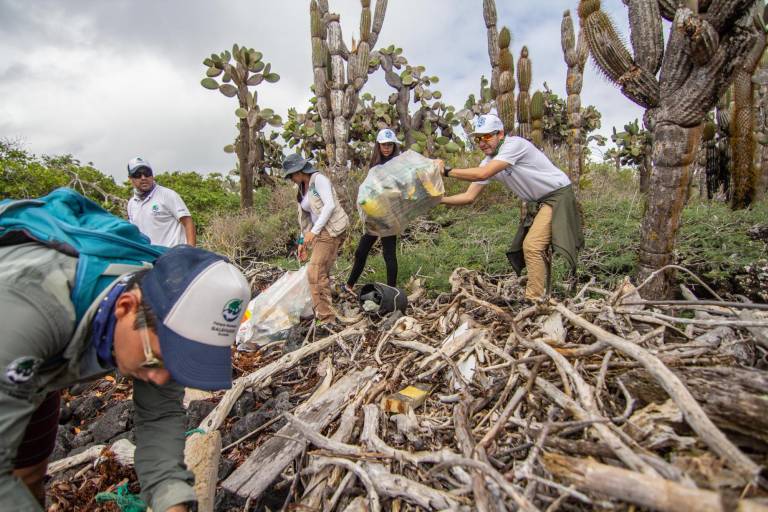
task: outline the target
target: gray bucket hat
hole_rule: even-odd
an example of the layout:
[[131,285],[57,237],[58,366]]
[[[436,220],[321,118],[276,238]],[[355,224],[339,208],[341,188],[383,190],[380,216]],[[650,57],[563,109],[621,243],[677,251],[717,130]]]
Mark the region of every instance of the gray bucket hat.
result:
[[314,168],[308,158],[304,158],[297,152],[286,157],[282,163],[283,177],[287,178],[293,173],[301,171],[308,175],[318,171]]

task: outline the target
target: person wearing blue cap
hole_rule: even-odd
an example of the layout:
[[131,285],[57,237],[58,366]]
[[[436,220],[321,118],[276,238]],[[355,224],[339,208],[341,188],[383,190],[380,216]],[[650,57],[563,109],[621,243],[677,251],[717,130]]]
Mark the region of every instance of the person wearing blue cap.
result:
[[[379,131],[376,138],[369,167],[369,172],[377,166],[385,163],[400,154],[400,147],[401,143],[397,138],[393,130],[386,128]],[[366,232],[360,238],[354,254],[354,262],[345,286],[346,291],[354,294],[354,287],[363,271],[369,254],[373,246],[379,237],[370,233]],[[398,267],[396,254],[397,246],[397,235],[381,237],[382,253],[386,267],[387,285],[397,287],[397,279]]]
[[471,137],[486,156],[478,167],[461,169],[444,167],[444,176],[472,182],[465,192],[442,198],[441,203],[451,206],[465,205],[473,202],[490,180],[499,181],[527,204],[526,218],[522,221],[507,253],[508,260],[518,275],[527,267],[528,277],[525,293],[525,299],[532,302],[542,299],[545,295],[547,276],[549,269],[547,250],[550,246],[570,264],[571,271],[575,272],[578,251],[583,245],[581,218],[569,177],[549,160],[545,154],[524,138],[505,133],[503,123],[496,115],[489,114],[476,117]]
[[[250,288],[243,274],[222,256],[184,244],[167,250],[151,245],[126,221],[99,210],[98,215],[109,218],[128,233],[135,232],[133,245],[158,255],[142,266],[152,267],[120,274],[128,265],[110,264],[107,268],[118,273],[103,290],[82,285],[84,253],[74,254],[64,244],[47,244],[28,229],[0,228],[0,324],[4,330],[0,347],[0,510],[39,511],[45,502],[44,481],[49,457],[57,439],[59,391],[79,381],[98,378],[115,370],[132,379],[136,443],[135,466],[141,486],[142,498],[156,511],[184,512],[196,500],[193,488],[194,478],[184,465],[185,413],[182,403],[185,386],[215,391],[232,386],[231,346],[250,295]],[[79,214],[99,207],[73,192],[62,188],[59,194]],[[0,226],[20,207],[43,205],[43,201],[3,201],[0,205]],[[93,241],[105,239],[115,231],[82,228],[72,231]],[[88,290],[85,312],[80,313],[77,305],[83,298],[78,290]]]
[[291,154],[282,162],[283,177],[292,181],[298,188],[296,199],[298,207],[298,216],[301,233],[298,245],[298,256],[300,261],[305,261],[308,249],[312,249],[312,253],[307,270],[307,275],[316,321],[327,328],[335,324],[337,316],[332,304],[330,273],[346,235],[350,220],[338,199],[337,194],[329,178],[318,171],[309,160],[298,154]]

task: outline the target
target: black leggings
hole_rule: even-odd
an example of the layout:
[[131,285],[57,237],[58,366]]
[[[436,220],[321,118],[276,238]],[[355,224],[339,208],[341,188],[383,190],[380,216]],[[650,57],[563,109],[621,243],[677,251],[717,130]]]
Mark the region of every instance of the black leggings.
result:
[[[354,286],[363,271],[367,258],[374,243],[380,237],[366,233],[361,237],[354,255],[354,262],[347,283],[350,286]],[[396,248],[397,236],[394,235],[381,238],[384,259],[386,268],[387,282],[389,286],[396,286],[397,280],[397,267]]]

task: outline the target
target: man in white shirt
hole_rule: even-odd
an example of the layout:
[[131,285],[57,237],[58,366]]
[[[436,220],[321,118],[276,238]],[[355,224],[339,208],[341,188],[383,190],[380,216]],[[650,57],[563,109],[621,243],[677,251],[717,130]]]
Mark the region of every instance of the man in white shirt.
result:
[[525,296],[527,300],[536,301],[544,297],[548,266],[546,258],[549,245],[566,258],[574,271],[576,266],[577,251],[583,244],[580,215],[569,177],[559,169],[535,146],[523,138],[511,135],[505,136],[503,124],[497,116],[490,114],[480,116],[476,119],[472,137],[486,156],[479,167],[463,169],[444,168],[445,176],[473,182],[464,193],[443,197],[441,203],[449,205],[463,205],[472,203],[491,179],[502,183],[528,205],[526,218],[521,224],[507,256],[518,274],[527,266],[528,274]]
[[128,201],[127,212],[129,221],[138,227],[140,231],[148,237],[154,245],[170,247],[182,244],[196,245],[196,239],[195,226],[189,211],[179,194],[172,190],[155,183],[152,167],[149,162],[137,156],[128,162],[128,173],[134,189],[134,196]]

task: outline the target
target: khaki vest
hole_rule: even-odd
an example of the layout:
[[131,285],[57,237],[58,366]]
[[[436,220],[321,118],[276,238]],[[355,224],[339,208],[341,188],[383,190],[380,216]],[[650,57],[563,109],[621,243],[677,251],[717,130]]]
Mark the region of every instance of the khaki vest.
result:
[[[332,187],[333,198],[335,205],[330,218],[324,227],[332,237],[336,237],[343,233],[349,227],[349,220],[348,216],[342,207],[339,201],[334,187]],[[316,172],[311,175],[308,189],[310,210],[315,216],[319,216],[324,204],[316,190],[314,182],[320,173]],[[299,202],[298,206],[299,222],[302,232],[306,232],[312,228],[311,213],[303,210]]]

